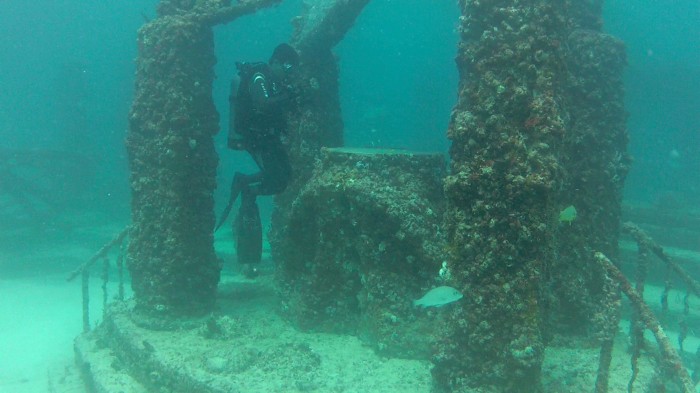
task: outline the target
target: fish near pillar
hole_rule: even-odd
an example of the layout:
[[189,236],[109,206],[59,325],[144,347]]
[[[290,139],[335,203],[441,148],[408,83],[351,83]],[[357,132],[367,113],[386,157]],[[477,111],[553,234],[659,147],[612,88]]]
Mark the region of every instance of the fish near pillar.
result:
[[559,197],[561,207],[572,204],[578,209],[574,222],[564,223],[557,230],[557,257],[549,270],[556,279],[550,283],[551,300],[548,324],[556,331],[596,340],[603,336],[601,332],[615,328],[617,301],[607,298],[614,290],[605,289],[610,285],[604,271],[594,266],[593,251],[599,251],[617,261],[621,216],[621,205],[624,183],[631,161],[627,148],[628,135],[626,125],[627,116],[624,104],[623,74],[626,61],[625,43],[610,35],[603,33],[599,27],[585,25],[572,31],[565,40],[571,54],[567,60],[570,102],[576,103],[570,107],[571,126],[563,148],[561,163],[566,169],[566,175]]

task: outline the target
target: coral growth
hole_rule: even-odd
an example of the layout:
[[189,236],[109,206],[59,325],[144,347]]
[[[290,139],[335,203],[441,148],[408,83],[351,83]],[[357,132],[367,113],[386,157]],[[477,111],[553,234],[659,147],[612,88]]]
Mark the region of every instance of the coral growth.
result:
[[298,326],[305,329],[357,333],[381,351],[406,356],[427,355],[429,336],[420,329],[432,330],[422,321],[417,321],[421,313],[411,303],[433,286],[438,275],[444,246],[441,227],[442,209],[441,182],[444,160],[441,154],[417,155],[405,152],[337,149],[326,149],[315,174],[296,200],[290,213],[287,234],[280,248],[278,279],[285,314]]

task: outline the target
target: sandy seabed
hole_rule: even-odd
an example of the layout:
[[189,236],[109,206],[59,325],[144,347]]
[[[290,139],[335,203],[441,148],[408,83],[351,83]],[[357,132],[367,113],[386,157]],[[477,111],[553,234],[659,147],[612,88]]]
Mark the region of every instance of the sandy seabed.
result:
[[[271,285],[271,266],[267,266],[267,274],[255,281],[246,280],[227,268],[222,279],[220,304],[234,334],[223,340],[205,340],[197,329],[183,332],[142,333],[159,351],[166,362],[180,362],[213,375],[228,375],[238,380],[243,392],[252,393],[316,391],[321,392],[427,393],[431,391],[430,363],[426,361],[391,359],[380,356],[355,337],[299,332],[288,325],[275,312],[275,300]],[[85,388],[75,365],[73,343],[82,330],[80,281],[66,282],[67,273],[89,257],[102,243],[83,244],[58,248],[54,247],[36,248],[33,252],[10,255],[15,260],[0,259],[0,389],[0,393],[85,392]],[[543,368],[545,388],[548,393],[574,393],[593,392],[599,348],[548,347]],[[630,371],[626,340],[627,322],[622,322],[611,369],[610,392],[626,392]],[[94,327],[102,318],[101,281],[94,278],[91,282],[91,314]],[[656,366],[650,355],[646,354],[640,361],[641,371],[636,390],[640,392]],[[669,299],[672,311],[682,307],[682,293],[674,293]],[[650,301],[657,302],[662,288],[648,286],[646,296]],[[231,247],[226,241],[218,240],[216,249],[223,252],[225,259],[230,257]],[[700,343],[693,335],[686,342],[687,351],[694,351]],[[103,229],[104,243],[116,232],[118,228]],[[8,266],[34,267],[11,271],[18,274],[6,274]],[[697,304],[691,303],[691,313],[700,314]],[[190,346],[191,351],[183,352],[174,349]],[[109,293],[116,293],[115,284],[110,284]],[[41,269],[48,263],[53,263],[49,269]],[[671,340],[675,343],[675,335],[670,331]],[[299,370],[297,366],[307,366],[307,370]],[[233,355],[230,348],[238,348]]]
[[[218,340],[203,340],[199,331],[158,333],[150,335],[143,333],[161,352],[167,361],[190,362],[192,367],[204,370],[220,367],[217,362],[225,362],[239,380],[244,392],[301,391],[334,392],[430,392],[430,363],[425,361],[389,359],[378,356],[355,337],[299,332],[291,328],[268,307],[267,300],[256,304],[256,283],[247,282],[238,277],[226,277],[222,286],[223,303],[230,302],[241,296],[247,297],[248,305],[227,314],[233,330],[240,330],[240,336],[227,339],[224,344]],[[73,340],[81,331],[80,284],[65,282],[64,276],[0,280],[0,333],[0,393],[81,392],[85,390],[74,363]],[[572,393],[591,392],[597,367],[598,348],[548,348],[543,371],[548,392]],[[625,335],[623,331],[618,337],[611,369],[610,392],[625,392],[630,375],[629,356],[626,349]],[[640,360],[641,371],[638,386],[649,380],[655,364],[648,354]],[[92,315],[100,316],[101,306],[95,295]],[[307,363],[320,365],[312,370],[300,371],[295,368]],[[695,338],[685,344],[689,348],[695,348],[698,344]],[[99,294],[101,290],[95,281],[91,292]],[[229,348],[237,348],[238,355],[232,357]],[[175,351],[179,348],[190,347],[190,352]],[[284,379],[290,376],[297,376],[294,382]],[[253,303],[261,307],[249,308]]]

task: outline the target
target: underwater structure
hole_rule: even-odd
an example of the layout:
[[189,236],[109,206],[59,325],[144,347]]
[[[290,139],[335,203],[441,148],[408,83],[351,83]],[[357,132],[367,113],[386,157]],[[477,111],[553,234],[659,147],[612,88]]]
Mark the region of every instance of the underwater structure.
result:
[[[296,175],[284,193],[276,196],[270,235],[271,250],[277,266],[276,285],[282,304],[283,313],[293,325],[303,330],[356,334],[363,338],[364,342],[386,354],[416,358],[428,356],[433,337],[426,314],[416,313],[409,301],[429,289],[441,267],[444,233],[441,229],[443,206],[442,181],[445,167],[443,154],[417,154],[399,150],[343,149],[343,127],[339,100],[337,59],[332,52],[367,4],[367,0],[330,2],[306,0],[301,16],[293,20],[294,32],[290,41],[301,54],[301,71],[297,86],[303,99],[289,118],[290,128],[296,131],[290,136],[289,153]],[[382,221],[384,225],[374,225],[374,220]]]
[[289,128],[296,131],[289,136],[288,152],[294,172],[294,176],[284,192],[275,196],[275,207],[272,217],[272,226],[269,235],[273,256],[277,259],[284,259],[279,254],[277,244],[283,241],[289,228],[287,221],[292,204],[305,184],[310,180],[314,167],[321,154],[321,147],[339,147],[343,145],[343,126],[340,103],[338,60],[332,50],[340,42],[370,0],[332,1],[304,1],[301,15],[292,20],[294,29],[290,42],[299,52],[301,63],[296,84],[301,99],[296,103],[297,107],[288,118]]
[[567,50],[566,67],[567,75],[564,101],[568,111],[567,130],[562,143],[559,161],[565,172],[562,187],[557,198],[559,209],[574,205],[577,211],[575,225],[558,225],[556,236],[556,251],[551,270],[552,279],[548,285],[550,309],[548,315],[550,328],[562,334],[568,333],[596,339],[610,326],[610,320],[616,312],[608,307],[613,299],[606,298],[605,275],[597,269],[591,269],[590,256],[597,250],[615,260],[619,257],[618,242],[620,234],[622,190],[631,160],[627,150],[628,135],[626,127],[627,114],[624,107],[623,70],[626,64],[626,54],[623,42],[601,31],[601,5],[580,4],[571,13],[570,32],[565,43]]
[[283,313],[300,329],[358,335],[381,352],[395,356],[422,358],[428,357],[433,335],[428,333],[435,322],[411,303],[432,287],[440,270],[444,246],[444,236],[441,228],[444,203],[442,184],[445,168],[444,155],[391,150],[335,148],[324,149],[313,176],[296,199],[289,214],[288,225],[293,229],[279,246],[282,257],[276,273]]
[[[107,305],[107,273],[103,274],[105,314],[100,328],[91,333],[84,297],[85,334],[76,340],[76,356],[92,391],[230,392],[235,391],[376,391],[390,382],[396,391],[437,392],[542,392],[545,368],[544,349],[563,332],[602,344],[596,392],[607,392],[613,340],[619,324],[619,291],[609,278],[614,277],[634,303],[640,320],[660,338],[663,357],[676,369],[684,367],[657,322],[613,262],[618,254],[621,188],[629,165],[621,75],[625,60],[623,43],[601,32],[601,2],[492,1],[461,1],[460,42],[457,63],[460,74],[459,95],[447,134],[451,140],[449,175],[443,153],[344,148],[338,86],[338,65],[332,51],[370,0],[306,0],[290,41],[301,54],[301,73],[294,83],[302,98],[290,117],[289,154],[297,176],[286,192],[277,196],[270,241],[276,265],[274,275],[253,283],[222,282],[213,246],[215,169],[218,162],[212,139],[218,130],[218,116],[211,97],[214,57],[212,27],[280,1],[225,1],[163,0],[158,7],[159,16],[140,29],[136,90],[127,140],[133,197],[127,263],[131,274],[135,308],[125,301]],[[640,244],[640,256],[655,248],[636,228],[627,226]],[[369,367],[360,378],[349,372],[348,356]],[[85,268],[106,256],[103,250],[71,276],[83,275],[86,290]],[[449,291],[450,299],[430,298],[434,290]],[[384,368],[385,375],[367,379],[368,370]],[[679,376],[687,392],[692,383],[687,372]],[[633,376],[648,383],[650,372]],[[698,285],[684,276],[697,295]],[[122,244],[124,231],[112,243]]]
[[279,1],[251,1],[232,6],[216,1],[163,0],[158,4],[158,17],[144,25],[139,31],[135,98],[129,116],[129,129],[126,142],[131,173],[132,209],[132,225],[127,263],[132,276],[132,285],[139,310],[168,314],[205,313],[214,306],[221,265],[215,255],[213,245],[213,228],[215,224],[213,192],[216,186],[216,169],[218,161],[212,138],[219,130],[219,117],[212,99],[215,57],[214,52],[213,27]]
[[[448,203],[446,219],[450,263],[457,288],[467,295],[462,308],[450,316],[448,332],[440,343],[433,373],[437,383],[449,391],[467,391],[485,386],[495,391],[540,392],[541,367],[549,328],[548,317],[557,314],[566,315],[570,325],[591,326],[583,316],[595,309],[597,318],[616,321],[617,302],[604,296],[615,291],[600,291],[605,282],[603,270],[593,268],[593,250],[600,249],[615,253],[619,226],[621,190],[627,165],[625,118],[622,102],[621,72],[625,61],[624,50],[619,41],[600,33],[601,2],[559,2],[523,1],[516,2],[462,1],[461,39],[457,62],[461,77],[458,102],[449,128],[451,168],[445,187]],[[558,212],[568,205],[575,205],[586,218],[576,222],[575,231],[557,221]]]
[[[218,116],[211,97],[215,60],[212,27],[280,1],[248,1],[229,7],[226,2],[162,1],[158,7],[159,17],[145,25],[139,32],[139,52],[135,100],[132,106],[127,146],[131,171],[133,225],[128,263],[134,277],[133,285],[136,298],[143,309],[178,313],[191,311],[204,312],[213,306],[220,268],[213,249],[213,194],[217,161],[212,138],[218,131]],[[331,50],[342,38],[368,0],[344,2],[307,2],[303,13],[295,22],[295,32],[291,41],[300,51],[303,73],[297,86],[308,100],[299,104],[299,108],[289,121],[296,131],[290,144],[291,160],[298,173],[288,191],[279,198],[275,218],[283,221],[274,227],[283,227],[286,208],[308,178],[321,146],[338,146],[342,144],[342,124],[338,94],[337,62]]]

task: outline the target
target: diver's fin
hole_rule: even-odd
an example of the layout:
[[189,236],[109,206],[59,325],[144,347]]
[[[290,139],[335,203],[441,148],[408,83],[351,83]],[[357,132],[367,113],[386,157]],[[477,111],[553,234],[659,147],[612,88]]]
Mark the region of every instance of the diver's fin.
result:
[[237,255],[238,263],[243,265],[250,264],[258,264],[261,262],[262,244],[262,229],[258,206],[254,199],[248,201],[244,194],[244,199],[243,199],[237,220],[236,237]]
[[242,183],[240,174],[237,172],[232,181],[229,199],[228,203],[219,219],[214,231],[215,232],[221,227],[226,220],[229,215],[232,208],[238,196],[241,191],[241,185]]
[[223,224],[226,220],[232,208],[234,202],[230,199],[229,202],[222,213],[214,230],[215,233]]

